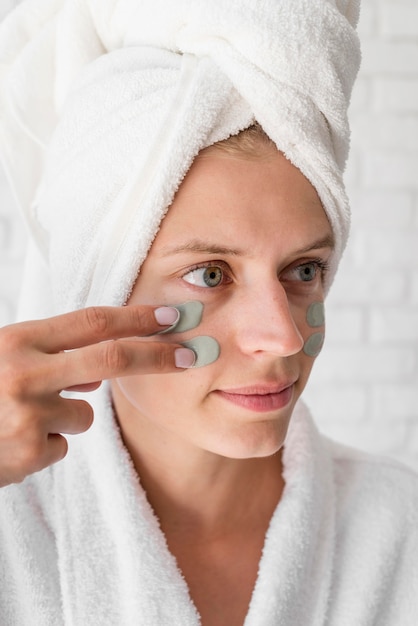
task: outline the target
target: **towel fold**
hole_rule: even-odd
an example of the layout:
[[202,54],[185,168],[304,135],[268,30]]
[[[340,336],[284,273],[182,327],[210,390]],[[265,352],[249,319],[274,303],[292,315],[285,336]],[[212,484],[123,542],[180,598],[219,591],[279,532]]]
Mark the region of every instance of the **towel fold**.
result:
[[[27,479],[22,485],[0,489],[0,621],[2,625],[30,624],[36,626],[76,625],[129,626],[199,626],[199,616],[189,596],[187,585],[172,556],[123,445],[106,394],[95,392],[93,398],[96,420],[90,432],[70,439],[70,452],[64,461]],[[292,418],[283,454],[285,489],[268,529],[256,583],[244,626],[275,626],[282,624],[297,626],[415,626],[418,609],[418,562],[418,477],[395,462],[379,460],[328,441],[318,433],[305,406],[299,403]]]
[[331,278],[346,242],[349,222],[349,209],[342,179],[348,148],[347,106],[359,61],[358,41],[353,26],[357,20],[358,0],[229,0],[182,0],[175,2],[160,0],[27,0],[0,28],[0,128],[3,159],[34,237],[48,262],[55,313],[91,304],[123,304],[141,265],[178,187],[199,150],[244,129],[257,120],[276,144],[316,187],[337,239]]

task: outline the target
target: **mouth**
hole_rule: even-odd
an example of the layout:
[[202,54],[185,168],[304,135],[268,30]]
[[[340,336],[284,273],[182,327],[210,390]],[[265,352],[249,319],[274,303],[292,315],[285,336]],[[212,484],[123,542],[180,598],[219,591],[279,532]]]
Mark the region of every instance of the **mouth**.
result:
[[280,385],[276,384],[272,385],[258,384],[240,388],[216,390],[214,392],[217,396],[226,401],[242,408],[257,412],[271,412],[286,407],[291,401],[293,397],[294,387],[295,381],[290,381]]

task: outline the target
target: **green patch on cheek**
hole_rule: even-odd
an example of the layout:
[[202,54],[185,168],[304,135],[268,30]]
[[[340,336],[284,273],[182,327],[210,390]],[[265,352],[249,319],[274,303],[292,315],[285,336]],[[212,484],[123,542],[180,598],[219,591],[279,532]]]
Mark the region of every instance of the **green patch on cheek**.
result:
[[158,334],[179,333],[187,331],[196,328],[201,322],[203,311],[203,304],[198,301],[190,301],[180,304],[171,305],[179,311],[179,318],[177,322],[168,328],[158,333]]
[[[307,308],[306,318],[307,324],[312,328],[319,328],[325,324],[325,317],[324,302],[314,302]],[[324,333],[318,331],[309,336],[305,342],[303,348],[304,353],[308,356],[315,357],[320,353],[324,342]]]
[[311,335],[306,341],[303,347],[303,350],[306,355],[312,357],[316,357],[320,352],[322,348],[324,341],[324,333],[318,332]]
[[220,354],[220,347],[218,343],[214,338],[207,336],[199,336],[190,340],[182,342],[183,346],[194,351],[196,355],[196,361],[193,367],[202,367],[210,364],[217,360]]
[[308,308],[306,316],[306,319],[309,326],[314,328],[319,327],[324,325],[325,321],[325,317],[324,302],[313,302]]

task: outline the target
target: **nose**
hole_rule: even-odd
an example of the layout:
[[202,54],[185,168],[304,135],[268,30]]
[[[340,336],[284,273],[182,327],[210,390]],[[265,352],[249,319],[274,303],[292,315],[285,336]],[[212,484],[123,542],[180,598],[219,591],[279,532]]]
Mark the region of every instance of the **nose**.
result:
[[240,297],[234,315],[235,321],[234,326],[237,338],[241,351],[247,354],[254,354],[271,353],[282,357],[294,355],[302,350],[304,343],[303,338],[297,326],[291,309],[286,291],[278,281],[273,284],[261,286],[256,290],[250,290]]

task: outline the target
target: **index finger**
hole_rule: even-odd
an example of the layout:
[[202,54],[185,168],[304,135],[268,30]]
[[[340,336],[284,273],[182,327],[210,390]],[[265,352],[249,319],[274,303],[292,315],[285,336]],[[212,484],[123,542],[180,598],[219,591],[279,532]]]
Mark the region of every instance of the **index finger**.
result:
[[30,326],[32,342],[37,347],[44,352],[53,353],[74,349],[114,339],[151,335],[176,322],[179,315],[178,311],[173,307],[158,307],[150,305],[131,305],[120,307],[91,307],[27,324]]

